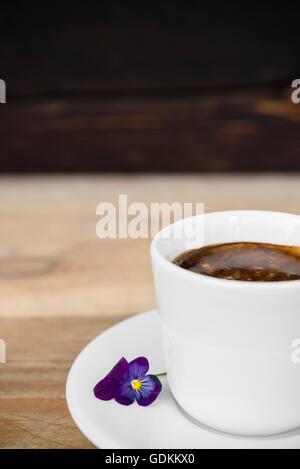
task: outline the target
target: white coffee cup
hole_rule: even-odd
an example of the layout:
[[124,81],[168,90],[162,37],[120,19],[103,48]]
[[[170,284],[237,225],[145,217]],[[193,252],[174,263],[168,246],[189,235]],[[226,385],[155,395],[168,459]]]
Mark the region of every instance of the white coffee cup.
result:
[[[280,282],[249,282],[220,279],[190,272],[171,263],[175,256],[192,247],[199,247],[199,238],[191,242],[190,233],[195,223],[203,229],[205,245],[220,243],[247,241],[300,246],[300,216],[282,213],[259,211],[228,211],[207,214],[184,219],[162,230],[153,240],[151,247],[152,262],[158,309],[162,324],[163,338],[169,386],[176,401],[186,413],[201,424],[228,433],[252,436],[263,436],[284,433],[300,427],[300,364],[293,360],[294,346],[300,338],[300,280]],[[188,228],[189,238],[185,233],[184,228]],[[176,236],[170,232],[175,228]]]

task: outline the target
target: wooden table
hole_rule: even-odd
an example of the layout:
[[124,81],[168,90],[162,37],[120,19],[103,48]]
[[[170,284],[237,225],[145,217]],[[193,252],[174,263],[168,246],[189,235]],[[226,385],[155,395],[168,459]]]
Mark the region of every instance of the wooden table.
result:
[[7,364],[0,364],[0,448],[92,448],[92,446],[76,427],[69,414],[65,399],[65,381],[72,362],[85,344],[98,334],[123,318],[155,306],[149,252],[150,240],[138,239],[100,240],[96,235],[96,206],[103,201],[117,202],[118,194],[128,194],[128,202],[205,202],[206,211],[229,209],[265,209],[300,213],[300,175],[236,175],[222,176],[213,175],[189,176],[170,175],[132,176],[103,176],[0,177],[0,337],[7,343]]

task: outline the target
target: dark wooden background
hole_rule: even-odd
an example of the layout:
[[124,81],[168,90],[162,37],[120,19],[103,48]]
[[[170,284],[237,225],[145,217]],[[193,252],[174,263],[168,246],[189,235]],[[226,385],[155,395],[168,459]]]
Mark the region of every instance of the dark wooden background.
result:
[[125,2],[111,0],[99,2],[43,2],[38,6],[29,2],[2,2],[0,21],[1,46],[0,59],[0,77],[7,83],[7,103],[0,105],[0,172],[117,171],[300,171],[300,106],[291,102],[291,81],[300,77],[300,62],[299,7],[268,2],[257,5],[242,2],[206,5],[201,2]]

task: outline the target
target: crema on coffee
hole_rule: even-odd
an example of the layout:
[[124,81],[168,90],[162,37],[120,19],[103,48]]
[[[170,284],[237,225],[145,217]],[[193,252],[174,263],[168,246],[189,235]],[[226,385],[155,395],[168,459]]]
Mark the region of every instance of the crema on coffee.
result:
[[296,247],[263,243],[247,242],[238,242],[234,243],[230,243],[210,245],[199,248],[186,251],[177,256],[172,262],[178,266],[196,273],[219,278],[231,280],[265,282],[287,281],[300,279],[300,248]]

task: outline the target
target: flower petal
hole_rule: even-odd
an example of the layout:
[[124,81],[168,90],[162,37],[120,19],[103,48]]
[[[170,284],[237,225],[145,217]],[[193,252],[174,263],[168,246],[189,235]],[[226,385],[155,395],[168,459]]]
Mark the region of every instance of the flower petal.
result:
[[126,405],[126,406],[130,405],[134,402],[135,398],[135,394],[130,381],[128,381],[118,386],[118,387],[115,394],[115,399],[119,404]]
[[94,394],[96,398],[106,401],[110,400],[115,397],[115,395],[116,391],[119,386],[119,383],[115,380],[109,378],[105,378],[98,383],[97,384],[94,389]]
[[115,380],[119,382],[123,381],[128,380],[128,370],[129,365],[127,360],[123,357],[122,357],[112,369],[106,376],[105,378],[107,378]]
[[139,357],[134,360],[130,362],[129,363],[129,378],[130,380],[139,379],[143,378],[146,374],[149,369],[149,364],[148,360],[144,357]]
[[161,392],[162,386],[160,380],[154,375],[148,375],[141,379],[142,385],[139,391],[136,391],[136,399],[139,405],[143,406],[147,406],[153,403]]
[[115,397],[116,390],[124,380],[128,380],[128,364],[127,360],[123,356],[119,361],[106,376],[105,378],[98,382],[94,389],[94,393],[96,398],[107,401]]

